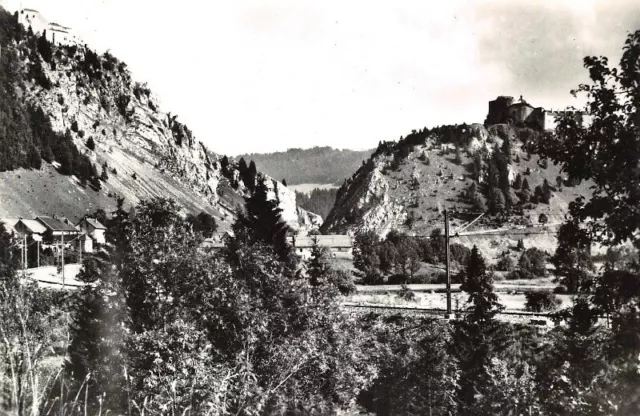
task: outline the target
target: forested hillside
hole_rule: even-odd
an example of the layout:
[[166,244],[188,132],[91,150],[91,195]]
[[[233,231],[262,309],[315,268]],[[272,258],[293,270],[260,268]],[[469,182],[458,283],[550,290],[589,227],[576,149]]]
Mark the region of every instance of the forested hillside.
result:
[[357,151],[351,150],[340,150],[329,147],[316,147],[309,149],[289,149],[285,152],[279,152],[264,154],[251,154],[239,155],[237,159],[243,158],[247,160],[253,160],[262,171],[279,180],[286,180],[288,185],[293,185],[309,183],[314,184],[330,184],[341,185],[345,179],[350,176],[370,155],[372,150]]
[[337,188],[327,189],[321,189],[315,188],[308,194],[296,191],[296,204],[306,210],[318,214],[324,219],[325,219],[333,207],[335,203],[337,192]]

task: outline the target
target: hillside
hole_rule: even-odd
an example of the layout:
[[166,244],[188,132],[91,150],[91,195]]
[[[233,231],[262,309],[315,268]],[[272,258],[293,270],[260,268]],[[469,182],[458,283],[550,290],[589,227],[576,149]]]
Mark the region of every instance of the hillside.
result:
[[310,149],[289,149],[285,152],[280,152],[261,154],[246,154],[237,156],[236,159],[244,158],[248,163],[251,159],[257,164],[258,168],[277,180],[286,179],[288,185],[311,184],[323,185],[328,184],[341,185],[346,178],[350,177],[371,154],[373,150],[356,151],[352,150],[340,150],[329,147],[315,147]]
[[[0,8],[0,43],[2,47],[0,115],[0,217],[9,217],[60,214],[75,220],[99,207],[109,211],[115,207],[117,197],[124,197],[127,205],[134,205],[141,199],[159,196],[172,197],[188,212],[208,211],[225,229],[232,221],[235,210],[255,185],[256,175],[247,177],[238,164],[208,150],[176,116],[164,111],[156,96],[143,84],[133,81],[126,65],[108,53],[98,55],[88,47],[57,46],[21,27],[15,18]],[[283,217],[292,227],[306,229],[318,226],[321,219],[295,206],[295,193],[267,176],[266,181],[283,210]]]
[[[338,191],[336,203],[322,227],[324,233],[372,231],[383,237],[393,228],[410,234],[428,236],[433,229],[444,227],[443,209],[452,212],[451,225],[452,232],[481,213],[488,212],[483,218],[466,231],[477,231],[522,229],[517,233],[511,231],[460,238],[460,242],[469,246],[477,243],[485,253],[492,255],[514,244],[518,238],[524,238],[528,246],[535,246],[552,251],[555,245],[554,227],[562,221],[570,203],[579,195],[590,196],[589,183],[567,184],[558,168],[529,153],[535,140],[544,140],[544,135],[534,130],[506,125],[495,125],[487,129],[483,125],[475,124],[414,131],[399,142],[382,143],[372,156]],[[508,197],[512,207],[494,207],[489,199],[489,183],[504,183],[508,193],[496,192],[502,195],[502,205]],[[494,160],[502,151],[505,137],[510,141],[509,158],[505,161],[500,175],[495,171]],[[550,192],[547,203],[532,196],[537,186],[543,187],[546,178]],[[521,183],[526,179],[530,189],[524,198]],[[470,196],[470,189],[475,189],[474,196]]]

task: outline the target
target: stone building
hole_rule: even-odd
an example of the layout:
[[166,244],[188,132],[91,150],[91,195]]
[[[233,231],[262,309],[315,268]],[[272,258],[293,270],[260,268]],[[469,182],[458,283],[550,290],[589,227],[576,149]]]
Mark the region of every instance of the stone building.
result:
[[34,34],[40,35],[46,31],[46,38],[51,42],[58,45],[67,45],[80,44],[82,43],[79,37],[73,33],[72,29],[54,22],[49,22],[38,10],[27,8],[20,10],[18,17],[20,23],[26,28],[31,27]]

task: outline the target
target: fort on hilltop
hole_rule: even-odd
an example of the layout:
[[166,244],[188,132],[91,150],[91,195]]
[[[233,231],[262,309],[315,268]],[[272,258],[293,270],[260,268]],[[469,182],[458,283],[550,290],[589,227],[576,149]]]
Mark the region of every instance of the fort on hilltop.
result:
[[514,98],[510,96],[498,96],[495,100],[489,101],[489,108],[487,117],[484,124],[487,126],[495,124],[507,123],[531,127],[540,130],[555,130],[557,117],[569,113],[578,119],[582,124],[588,124],[589,120],[589,116],[581,111],[559,111],[547,110],[542,107],[534,107],[524,100],[522,95],[517,102],[514,102]]
[[48,21],[40,12],[34,9],[26,8],[19,11],[19,22],[26,28],[31,27],[34,34],[39,34],[46,33],[46,39],[55,44],[62,45],[69,45],[80,44],[82,43],[79,37],[73,33],[72,29],[57,23]]

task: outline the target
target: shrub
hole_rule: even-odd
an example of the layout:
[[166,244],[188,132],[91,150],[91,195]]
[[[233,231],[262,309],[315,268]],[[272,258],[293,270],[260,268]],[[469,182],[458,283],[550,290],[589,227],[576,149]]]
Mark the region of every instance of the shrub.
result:
[[568,290],[566,286],[562,285],[559,285],[554,288],[553,293],[558,294],[566,294]]
[[406,284],[402,284],[401,290],[398,293],[398,297],[404,300],[410,301],[414,301],[415,299],[415,294],[411,289],[410,290]]
[[406,284],[407,282],[407,276],[403,274],[395,274],[391,276],[390,276],[387,281],[388,284],[393,285]]
[[529,292],[525,294],[526,301],[525,305],[525,309],[528,311],[535,312],[552,311],[557,309],[561,305],[561,300],[556,297],[555,294],[548,291],[535,291],[533,292]]
[[518,269],[510,272],[506,275],[506,279],[509,280],[526,280],[535,279],[536,277],[534,274],[527,270],[523,269]]
[[354,283],[351,275],[348,271],[339,269],[337,270],[331,270],[328,279],[330,283],[337,287],[341,294],[347,296],[352,294],[356,292],[357,290],[355,283]]

